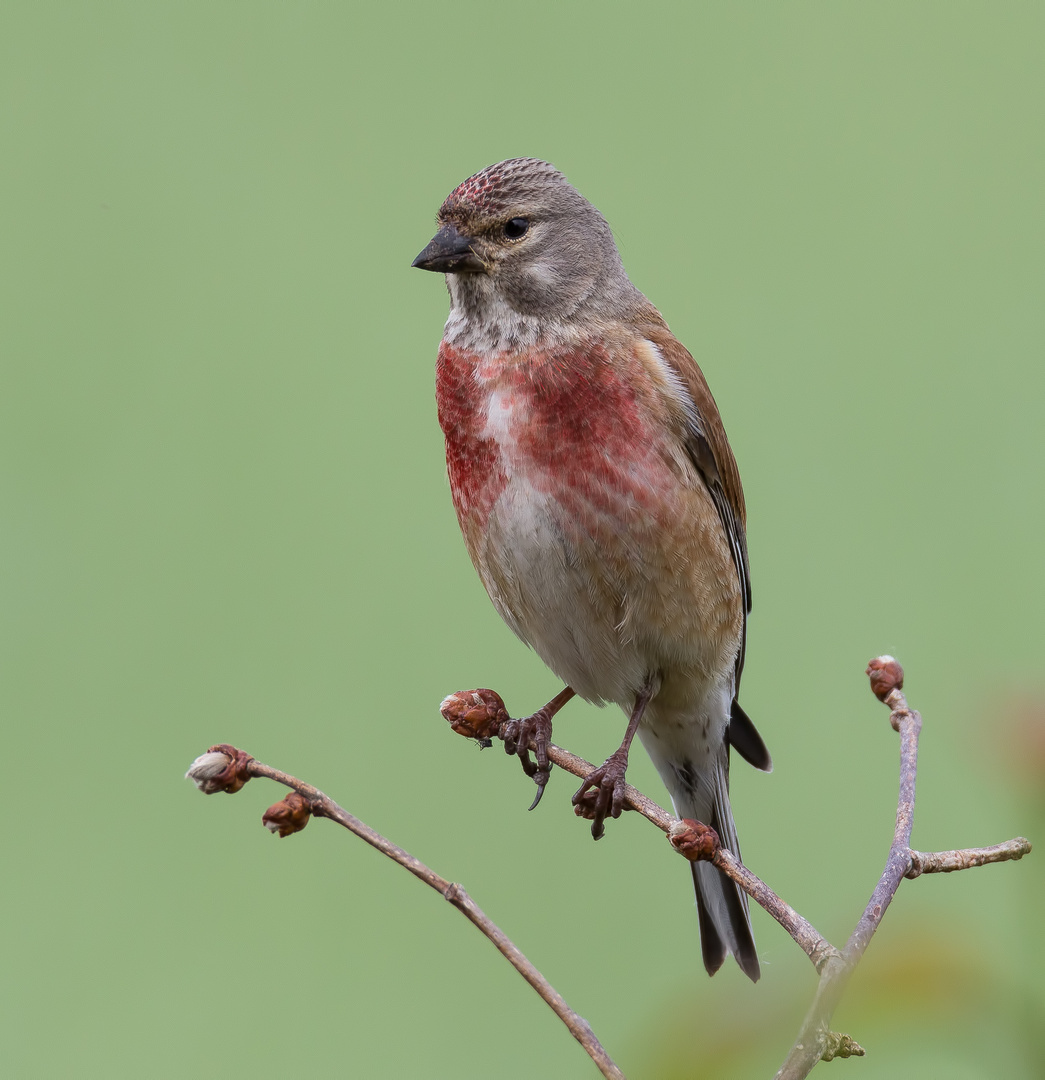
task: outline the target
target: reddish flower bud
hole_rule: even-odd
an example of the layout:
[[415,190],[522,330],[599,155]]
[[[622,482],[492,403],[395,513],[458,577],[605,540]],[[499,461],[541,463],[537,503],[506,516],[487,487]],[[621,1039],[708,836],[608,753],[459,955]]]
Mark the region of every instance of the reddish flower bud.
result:
[[305,828],[312,813],[308,799],[296,792],[291,792],[284,799],[269,807],[263,815],[262,822],[266,828],[282,837],[288,836]]
[[712,860],[721,846],[717,832],[710,827],[692,819],[683,819],[671,826],[668,838],[674,849],[691,861]]
[[509,719],[502,699],[496,692],[488,689],[478,689],[457,692],[444,699],[440,706],[440,713],[450,724],[455,733],[471,738],[488,739],[496,736],[501,723]]
[[904,678],[903,668],[892,656],[884,655],[871,660],[865,672],[869,677],[872,691],[878,699],[884,703],[893,690],[902,690]]

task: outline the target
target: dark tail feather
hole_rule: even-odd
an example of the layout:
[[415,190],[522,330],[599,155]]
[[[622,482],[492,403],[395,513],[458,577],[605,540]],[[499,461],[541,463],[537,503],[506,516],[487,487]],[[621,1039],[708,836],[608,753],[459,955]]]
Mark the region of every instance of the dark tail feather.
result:
[[727,948],[718,933],[703,899],[701,887],[697,874],[697,864],[692,862],[691,867],[696,897],[701,948],[704,965],[709,976],[713,975],[719,970],[728,954]]
[[696,896],[703,962],[709,975],[714,975],[722,965],[729,951],[713,921],[705,895],[715,892],[720,905],[726,908],[733,939],[731,945],[734,956],[741,970],[755,983],[760,977],[760,966],[747,911],[742,902],[737,886],[710,863],[691,863]]
[[[760,978],[760,968],[750,923],[747,898],[731,880],[710,862],[696,862],[691,864],[696,893],[704,964],[711,975],[723,964],[727,951],[731,951],[742,971],[754,982]],[[740,850],[728,797],[728,781],[723,767],[716,774],[714,798],[708,823],[718,834],[722,845],[739,859]]]
[[[743,972],[754,982],[760,978],[760,968],[749,919],[746,895],[711,862],[702,861],[691,864],[698,913],[703,961],[709,974],[714,974],[722,965],[728,953],[732,952]],[[643,741],[669,791],[677,816],[701,821],[715,829],[723,847],[740,859],[740,849],[728,796],[729,745],[723,742],[716,758],[704,762],[698,771],[686,757],[667,755],[658,740],[648,735]],[[740,727],[754,736],[745,743],[754,764],[769,763],[769,756],[751,723],[741,711]]]
[[762,771],[771,772],[773,767],[771,757],[765,744],[750,718],[739,705],[738,701],[734,699],[732,703],[730,720],[727,730],[727,741],[749,764]]

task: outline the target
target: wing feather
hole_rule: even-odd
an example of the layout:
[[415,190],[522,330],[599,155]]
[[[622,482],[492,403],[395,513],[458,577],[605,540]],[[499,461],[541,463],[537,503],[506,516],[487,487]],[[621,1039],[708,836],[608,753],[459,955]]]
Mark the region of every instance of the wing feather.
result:
[[736,702],[746,652],[747,616],[751,609],[751,588],[746,536],[746,509],[738,467],[728,441],[716,403],[701,369],[689,352],[661,321],[644,329],[644,335],[656,348],[692,402],[693,408],[687,424],[685,447],[689,457],[711,496],[729,543],[744,599],[741,644],[735,664],[734,687],[734,714],[729,733],[731,743],[743,757],[756,767],[768,771],[773,767],[768,751],[750,720]]

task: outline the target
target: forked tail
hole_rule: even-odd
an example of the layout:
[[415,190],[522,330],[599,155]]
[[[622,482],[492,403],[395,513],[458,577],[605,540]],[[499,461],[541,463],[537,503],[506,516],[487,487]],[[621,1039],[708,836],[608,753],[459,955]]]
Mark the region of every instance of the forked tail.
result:
[[[721,967],[728,953],[732,953],[741,969],[754,982],[760,978],[760,968],[750,922],[747,896],[711,862],[700,861],[691,864],[699,921],[703,962],[710,976]],[[678,817],[698,820],[716,829],[723,847],[740,859],[740,850],[728,794],[728,747],[723,743],[721,756],[703,772],[696,772],[690,767],[662,769]]]

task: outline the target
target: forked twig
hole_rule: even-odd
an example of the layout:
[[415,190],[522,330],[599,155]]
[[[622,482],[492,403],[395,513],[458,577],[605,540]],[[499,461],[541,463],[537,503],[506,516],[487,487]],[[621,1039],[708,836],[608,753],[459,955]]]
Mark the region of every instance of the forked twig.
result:
[[[902,693],[903,672],[891,657],[879,657],[867,667],[874,693],[890,707],[890,721],[901,737],[900,787],[895,831],[886,866],[866,908],[844,949],[839,950],[719,843],[716,832],[700,822],[677,818],[628,784],[624,803],[664,831],[675,850],[692,861],[710,860],[777,921],[810,958],[820,976],[815,997],[793,1047],[774,1080],[801,1080],[821,1060],[864,1054],[863,1050],[850,1036],[830,1031],[829,1022],[846,984],[904,877],[955,871],[1020,858],[1032,849],[1024,837],[991,847],[927,853],[912,851],[909,845],[913,816],[920,716],[909,709]],[[238,791],[251,777],[265,777],[292,789],[292,793],[266,811],[262,822],[283,837],[304,828],[310,816],[326,817],[349,830],[418,877],[460,910],[495,946],[556,1013],[606,1078],[625,1079],[584,1019],[574,1012],[532,963],[481,910],[461,886],[450,882],[339,806],[311,784],[262,763],[230,745],[219,744],[197,759],[186,774],[205,793]],[[457,733],[486,740],[502,734],[510,719],[501,699],[493,690],[462,691],[444,700],[441,711]],[[554,744],[548,747],[549,761],[583,779],[592,772],[594,765]]]
[[[886,866],[866,908],[844,949],[838,949],[721,845],[715,831],[700,822],[678,819],[628,784],[624,803],[666,833],[673,847],[690,860],[710,860],[781,925],[812,961],[820,977],[814,999],[790,1054],[773,1080],[800,1080],[821,1060],[862,1055],[865,1051],[850,1036],[830,1031],[829,1022],[853,969],[860,960],[903,878],[930,872],[946,872],[1020,858],[1032,849],[1027,839],[1018,838],[993,847],[933,853],[913,852],[909,846],[913,817],[920,715],[909,709],[902,693],[903,670],[893,658],[884,656],[871,661],[867,670],[873,692],[891,708],[890,721],[901,737],[900,789],[894,835]],[[457,733],[486,740],[499,735],[509,717],[502,700],[494,691],[483,689],[456,693],[443,701],[442,713]],[[553,744],[548,747],[548,758],[562,769],[582,778],[591,773],[593,765]]]
[[851,975],[866,949],[904,877],[913,877],[928,870],[962,869],[991,862],[1018,859],[1031,850],[1029,842],[1021,837],[994,848],[925,854],[919,853],[917,865],[910,843],[914,811],[918,745],[922,722],[920,715],[909,708],[902,691],[904,671],[892,657],[884,656],[871,661],[867,670],[873,692],[890,710],[890,723],[900,736],[900,781],[894,836],[883,872],[862,915],[840,955],[827,963],[822,971],[814,999],[792,1048],[773,1080],[801,1080],[822,1060],[831,1060],[838,1036],[829,1030],[830,1020]]

